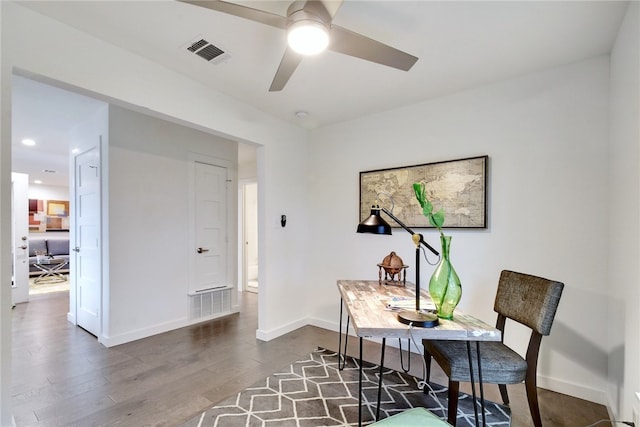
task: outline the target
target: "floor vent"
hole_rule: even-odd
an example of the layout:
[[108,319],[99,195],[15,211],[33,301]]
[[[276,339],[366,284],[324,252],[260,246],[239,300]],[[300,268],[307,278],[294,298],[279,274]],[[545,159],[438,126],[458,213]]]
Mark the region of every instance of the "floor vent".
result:
[[190,294],[190,319],[193,320],[210,318],[222,314],[230,313],[232,305],[231,296],[231,287],[221,287],[223,288],[214,289]]
[[200,35],[184,45],[183,48],[188,52],[193,53],[213,64],[218,64],[227,60],[232,56],[219,47],[212,44]]

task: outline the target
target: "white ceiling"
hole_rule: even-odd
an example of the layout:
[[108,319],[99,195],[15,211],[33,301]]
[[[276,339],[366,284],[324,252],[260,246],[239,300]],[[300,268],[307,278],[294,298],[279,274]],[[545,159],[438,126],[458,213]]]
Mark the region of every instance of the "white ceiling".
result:
[[[69,182],[68,173],[70,158],[70,150],[74,148],[69,145],[68,133],[74,127],[95,113],[104,103],[100,101],[44,84],[22,77],[14,75],[12,79],[12,171],[29,174],[29,181],[40,180],[44,185],[67,186]],[[22,144],[22,139],[33,139],[37,145],[28,147]]]
[[[171,0],[110,1],[32,1],[18,3],[149,59],[275,116],[307,128],[313,128],[411,104],[435,97],[608,53],[611,49],[628,2],[604,1],[398,1],[345,0],[334,19],[334,23],[417,56],[419,60],[410,71],[405,72],[332,52],[325,52],[316,57],[305,58],[281,92],[267,92],[285,49],[285,31],[240,18]],[[192,54],[186,54],[182,47],[197,36],[202,36],[231,55],[230,60],[215,66]],[[235,1],[252,7],[284,15],[289,1]],[[44,110],[49,100],[49,95],[37,97]],[[21,102],[22,93],[19,87],[14,90],[15,103]],[[24,126],[40,126],[44,123],[24,119]],[[301,110],[308,112],[308,118],[298,119],[294,113]],[[22,129],[14,122],[14,136]],[[59,110],[63,104],[57,102],[51,108]],[[37,130],[43,134],[48,132],[45,128]]]

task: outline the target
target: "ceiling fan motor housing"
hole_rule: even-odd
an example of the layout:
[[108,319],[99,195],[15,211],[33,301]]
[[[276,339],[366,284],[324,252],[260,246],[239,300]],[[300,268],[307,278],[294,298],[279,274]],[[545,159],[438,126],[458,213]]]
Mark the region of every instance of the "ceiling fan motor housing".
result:
[[308,21],[320,24],[321,25],[326,28],[327,32],[329,31],[331,22],[331,17],[321,1],[303,1],[296,1],[291,4],[287,10],[287,29],[290,29],[294,25],[300,22]]
[[329,42],[329,36],[331,17],[322,3],[318,1],[297,1],[291,4],[287,11],[287,31],[288,43],[293,50],[300,54],[307,55],[317,54],[325,49]]

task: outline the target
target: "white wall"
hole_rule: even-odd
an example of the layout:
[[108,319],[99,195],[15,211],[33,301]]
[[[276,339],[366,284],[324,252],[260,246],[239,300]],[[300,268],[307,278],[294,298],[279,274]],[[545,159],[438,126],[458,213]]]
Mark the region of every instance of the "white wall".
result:
[[189,152],[224,160],[235,166],[228,172],[233,186],[230,190],[233,213],[230,218],[232,233],[229,237],[229,261],[234,267],[229,273],[230,283],[235,284],[237,243],[235,222],[237,201],[236,182],[237,146],[235,142],[117,107],[111,107],[109,113],[109,203],[110,315],[108,343],[115,344],[188,324],[188,309],[189,257],[191,253],[188,242],[192,210],[189,205]]
[[[460,308],[491,323],[495,322],[493,303],[500,271],[508,268],[565,282],[565,289],[551,335],[543,340],[538,371],[541,386],[600,402],[606,401],[603,391],[607,376],[606,313],[607,243],[609,210],[604,201],[607,197],[608,83],[609,57],[600,58],[515,79],[313,131],[310,163],[312,210],[316,224],[321,218],[327,223],[312,236],[309,257],[313,262],[307,275],[311,285],[309,299],[314,302],[310,315],[318,325],[336,327],[339,306],[336,279],[377,279],[377,263],[393,249],[410,265],[407,277],[414,278],[414,251],[409,234],[399,230],[389,237],[357,234],[360,171],[425,163],[488,154],[488,228],[484,230],[452,230],[452,261],[464,285]],[[528,336],[521,328],[508,327],[505,341],[524,352]],[[421,283],[427,283],[434,268],[423,263]],[[425,231],[425,239],[438,247],[437,232]]]
[[[303,324],[308,312],[305,295],[306,285],[300,281],[305,263],[295,261],[307,247],[306,182],[307,132],[186,78],[182,75],[29,10],[14,2],[0,2],[2,37],[2,93],[0,162],[2,209],[0,236],[10,236],[8,203],[10,195],[10,75],[12,70],[17,69],[41,80],[68,89],[219,135],[225,138],[259,145],[258,156],[258,178],[260,182],[260,229],[261,251],[260,280],[262,291],[259,303],[259,338],[269,338]],[[10,308],[1,307],[0,323],[2,332],[1,351],[2,411],[0,421],[4,423],[9,415],[7,407],[10,378]],[[2,237],[1,274],[3,283],[9,276],[11,267],[9,239]],[[281,213],[287,213],[291,220],[285,231],[272,225],[278,222]],[[113,154],[115,159],[119,154],[117,149]]]
[[[259,241],[258,245],[259,263],[259,325],[258,338],[268,340],[307,324],[311,302],[308,296],[309,283],[307,265],[309,249],[313,243],[309,240],[309,207],[308,168],[307,164],[308,152],[306,144],[281,144],[277,146],[261,147],[257,150],[258,160],[258,208],[259,220],[258,227]],[[287,225],[284,229],[280,225],[281,214],[287,214]]]
[[608,403],[617,419],[631,419],[635,391],[640,391],[640,328],[640,311],[640,266],[638,262],[640,255],[640,209],[639,204],[640,182],[639,149],[640,141],[640,5],[636,2],[631,2],[617,38],[611,57],[611,139],[609,167],[610,173],[607,220],[610,224],[609,242],[609,272],[605,286],[610,295],[608,324],[609,366]]
[[67,185],[66,187],[47,185],[31,184],[28,191],[28,196],[30,199],[55,200],[69,200],[69,188]]
[[[608,193],[608,60],[604,58],[547,71],[319,130],[312,134],[313,146],[309,151],[305,132],[162,67],[15,4],[0,1],[1,43],[0,197],[2,201],[0,278],[5,283],[10,271],[9,230],[10,73],[14,67],[68,88],[217,134],[225,138],[259,144],[257,166],[260,183],[260,308],[258,337],[270,338],[309,321],[337,329],[338,301],[336,279],[377,277],[376,263],[393,248],[406,260],[412,260],[411,244],[401,231],[388,238],[355,234],[358,217],[358,171],[489,154],[489,229],[453,232],[452,259],[463,281],[464,291],[461,307],[491,322],[494,318],[491,308],[499,272],[503,267],[531,272],[566,282],[565,292],[551,336],[543,341],[539,371],[543,385],[592,400],[604,401],[609,357],[606,298],[608,292],[607,255],[616,245],[608,245],[609,224],[600,219],[609,218]],[[0,425],[7,425],[10,377],[10,309],[2,304],[0,320],[0,412]],[[618,40],[623,75],[633,68],[634,45]],[[509,340],[521,347],[526,340],[520,330],[509,330]],[[626,345],[627,364],[638,362],[638,352]],[[116,161],[128,162],[121,146],[110,153]],[[636,263],[622,245],[620,263]],[[287,214],[289,224],[283,230],[278,224],[281,213]],[[131,154],[136,160],[148,160],[151,155],[140,152]],[[308,231],[318,218],[327,225]],[[623,156],[635,154],[635,148],[627,144]],[[615,92],[618,73],[614,67],[612,87]],[[629,228],[611,229],[626,237]],[[622,318],[616,323],[623,327],[631,320]],[[362,156],[368,150],[379,150],[377,154]],[[436,236],[427,234],[428,241],[437,243]],[[423,280],[428,279],[429,269],[423,268]],[[637,17],[630,28],[637,34]],[[630,101],[620,101],[620,112]],[[638,244],[630,244],[632,256]],[[3,302],[8,290],[0,290]],[[621,59],[631,52],[631,60]],[[637,202],[637,191],[630,199]]]
[[[304,319],[306,311],[304,305],[293,303],[288,311],[279,310],[280,304],[303,300],[303,290],[291,274],[290,262],[279,254],[292,250],[299,254],[305,245],[305,204],[297,202],[305,193],[305,170],[290,159],[306,158],[307,133],[303,130],[212,90],[181,75],[53,20],[33,12],[15,3],[2,2],[3,14],[2,30],[11,41],[3,46],[2,59],[11,66],[73,90],[134,109],[138,109],[178,123],[213,132],[224,137],[261,146],[258,157],[262,196],[269,194],[269,201],[261,204],[260,217],[265,223],[260,239],[269,247],[272,257],[267,256],[264,262],[271,263],[261,280],[265,287],[272,286],[274,298],[266,293],[261,298],[259,310],[278,314],[273,318],[269,315],[261,317],[260,329],[267,332],[289,320]],[[290,203],[300,206],[290,210],[295,213],[290,234],[286,235],[265,225],[277,222],[281,210]]]
[[248,181],[257,180],[257,152],[256,154],[257,146],[246,144],[238,144],[238,179]]

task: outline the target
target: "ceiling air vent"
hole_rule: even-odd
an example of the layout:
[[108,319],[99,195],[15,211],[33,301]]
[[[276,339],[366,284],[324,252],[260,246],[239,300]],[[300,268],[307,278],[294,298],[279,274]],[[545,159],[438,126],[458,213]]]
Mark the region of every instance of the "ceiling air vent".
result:
[[214,64],[218,64],[227,60],[232,56],[220,48],[212,44],[200,35],[184,46],[188,52],[194,53],[209,62]]

